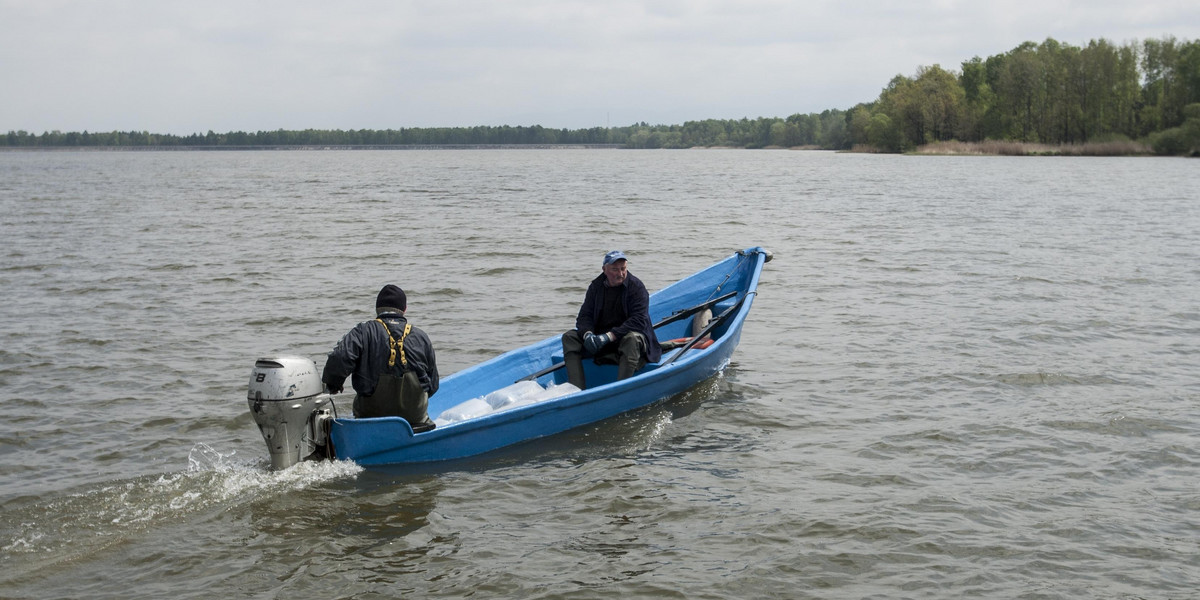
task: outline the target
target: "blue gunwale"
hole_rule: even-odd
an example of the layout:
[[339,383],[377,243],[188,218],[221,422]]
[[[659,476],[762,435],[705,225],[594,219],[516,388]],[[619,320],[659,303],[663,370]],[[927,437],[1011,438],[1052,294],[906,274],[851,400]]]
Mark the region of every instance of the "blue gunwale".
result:
[[[650,364],[628,379],[615,381],[616,366],[597,366],[585,359],[585,370],[590,387],[580,392],[447,425],[416,435],[406,420],[396,417],[365,419],[339,418],[332,421],[330,436],[338,458],[350,460],[365,466],[428,462],[464,458],[593,423],[673,397],[724,369],[740,340],[743,323],[752,306],[763,265],[770,257],[762,247],[752,247],[738,252],[650,295],[650,315],[654,322],[728,292],[737,291],[738,295],[715,306],[712,314],[718,315],[744,298],[738,310],[712,332],[713,344],[703,350],[692,349],[670,364],[665,364],[678,350],[666,351],[659,363]],[[560,337],[556,335],[525,347],[515,349],[444,378],[428,409],[431,416],[470,398],[483,396],[562,360]],[[660,340],[689,336],[691,319],[684,319],[657,329]],[[565,383],[565,369],[560,369],[537,378],[540,385]]]

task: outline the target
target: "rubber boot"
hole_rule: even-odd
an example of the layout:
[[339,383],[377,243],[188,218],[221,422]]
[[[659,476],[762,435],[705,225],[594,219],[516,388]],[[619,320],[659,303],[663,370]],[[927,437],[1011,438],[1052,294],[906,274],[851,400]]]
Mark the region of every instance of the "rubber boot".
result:
[[562,340],[568,382],[582,390],[586,389],[586,380],[582,360],[582,341],[576,329],[563,333]]
[[631,332],[623,335],[618,348],[618,380],[622,380],[631,376],[646,364],[645,357],[645,351],[646,343],[645,338],[641,333]]

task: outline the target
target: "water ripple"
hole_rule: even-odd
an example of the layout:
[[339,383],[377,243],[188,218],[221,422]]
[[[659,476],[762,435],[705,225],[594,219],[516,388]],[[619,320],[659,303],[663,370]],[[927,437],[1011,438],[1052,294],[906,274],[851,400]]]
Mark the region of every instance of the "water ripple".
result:
[[[4,254],[0,378],[10,433],[0,437],[0,597],[663,597],[1188,597],[1197,582],[1198,382],[1200,258],[1199,172],[1191,160],[928,158],[802,152],[688,152],[549,151],[146,153],[1,153]],[[443,374],[568,329],[603,250],[621,248],[631,255],[631,270],[655,290],[739,248],[761,244],[774,252],[734,361],[725,372],[678,397],[620,418],[476,459],[421,469],[364,471],[345,463],[309,464],[273,475],[245,403],[245,381],[254,358],[287,351],[321,359],[351,325],[370,317],[379,286],[397,282],[409,292],[410,315],[434,340]]]

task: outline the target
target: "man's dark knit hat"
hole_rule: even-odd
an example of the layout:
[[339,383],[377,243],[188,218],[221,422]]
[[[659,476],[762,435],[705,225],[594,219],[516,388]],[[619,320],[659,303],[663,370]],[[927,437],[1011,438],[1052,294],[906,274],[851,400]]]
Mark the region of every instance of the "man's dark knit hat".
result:
[[392,284],[388,284],[382,288],[377,297],[376,306],[377,314],[381,308],[387,308],[392,309],[397,312],[402,312],[406,311],[406,293],[399,287]]

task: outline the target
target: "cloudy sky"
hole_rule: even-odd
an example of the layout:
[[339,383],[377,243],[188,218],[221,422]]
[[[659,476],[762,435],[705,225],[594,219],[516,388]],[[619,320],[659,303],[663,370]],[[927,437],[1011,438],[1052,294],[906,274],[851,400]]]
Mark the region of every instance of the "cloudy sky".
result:
[[1003,53],[1023,42],[1050,38],[1079,47],[1101,37],[1119,45],[1149,38],[1200,39],[1200,2],[1193,0],[908,0],[376,0],[333,2],[326,0],[110,0],[106,1],[0,0],[0,131],[146,131],[178,134],[285,129],[341,129],[533,124],[570,129],[637,123],[674,124],[707,118],[780,117],[873,101],[891,78],[934,63],[956,71],[963,60]]

